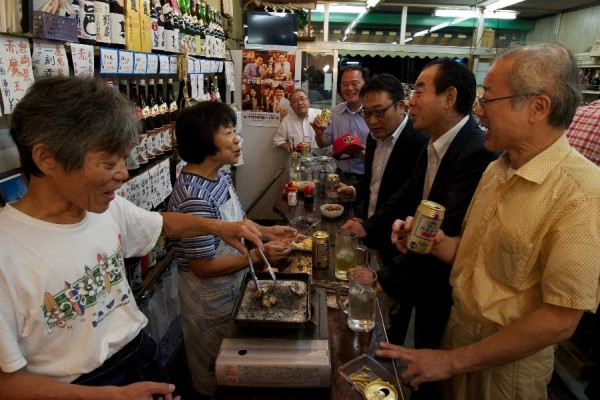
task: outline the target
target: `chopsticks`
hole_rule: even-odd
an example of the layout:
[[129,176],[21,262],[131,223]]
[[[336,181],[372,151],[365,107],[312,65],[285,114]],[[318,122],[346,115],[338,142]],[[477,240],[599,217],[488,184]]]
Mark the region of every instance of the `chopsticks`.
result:
[[246,248],[247,257],[251,274],[252,277],[256,287],[256,291],[260,291],[260,288],[256,274],[251,257],[250,253],[250,249],[248,245],[244,240],[242,237],[241,241],[242,240]]
[[[252,278],[255,284],[257,291],[261,291],[259,283],[257,278],[252,259],[251,260],[250,249],[247,243],[242,239],[243,242],[246,248],[247,257],[250,270]],[[257,249],[267,268],[273,281],[273,286],[271,291],[274,293],[277,285],[277,280],[274,272],[269,262],[264,253],[261,249],[257,247]],[[262,293],[266,294],[267,290]]]
[[274,272],[268,260],[261,249],[257,248],[258,251],[265,264],[270,275],[273,281],[272,293],[273,292],[274,294],[277,284],[277,280]]

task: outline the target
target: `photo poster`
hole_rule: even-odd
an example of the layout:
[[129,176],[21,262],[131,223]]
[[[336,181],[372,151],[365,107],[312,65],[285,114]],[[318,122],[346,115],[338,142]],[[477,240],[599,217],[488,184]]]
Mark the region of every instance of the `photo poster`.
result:
[[244,122],[256,126],[264,126],[265,122],[264,118],[258,118],[263,113],[276,114],[269,117],[270,121],[283,119],[288,113],[292,112],[288,98],[294,89],[294,81],[296,65],[296,52],[283,50],[256,50],[244,49],[242,53],[242,83],[241,87],[242,107],[244,114]]

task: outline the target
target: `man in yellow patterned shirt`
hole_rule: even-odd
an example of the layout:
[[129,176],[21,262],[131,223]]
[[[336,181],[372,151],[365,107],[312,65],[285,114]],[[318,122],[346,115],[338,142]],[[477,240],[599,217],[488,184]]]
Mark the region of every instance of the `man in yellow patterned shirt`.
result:
[[[491,164],[483,175],[473,198],[459,237],[447,237],[440,231],[431,254],[453,264],[450,280],[453,290],[454,304],[446,330],[443,345],[446,350],[415,350],[384,343],[376,354],[402,360],[409,365],[400,377],[414,389],[423,382],[447,379],[445,397],[452,399],[498,400],[503,399],[547,399],[546,387],[553,373],[554,344],[571,337],[584,311],[595,312],[600,300],[600,169],[571,148],[564,134],[581,99],[576,66],[572,54],[559,45],[542,44],[517,48],[500,56],[489,69],[483,84],[484,92],[475,105],[474,111],[487,131],[485,145],[488,150],[506,152]],[[411,220],[394,222],[392,240],[402,252],[407,252],[404,242]]]

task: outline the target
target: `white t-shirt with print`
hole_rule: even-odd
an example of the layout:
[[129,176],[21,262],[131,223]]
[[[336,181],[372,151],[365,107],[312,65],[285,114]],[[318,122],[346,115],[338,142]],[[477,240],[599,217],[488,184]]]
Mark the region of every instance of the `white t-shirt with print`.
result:
[[80,223],[64,225],[45,222],[28,216],[9,205],[0,211],[0,367],[5,373],[13,372],[25,367],[27,371],[67,382],[98,367],[109,357],[134,338],[147,323],[147,319],[137,306],[126,277],[123,258],[146,254],[154,245],[162,229],[162,218],[160,214],[146,211],[117,196],[106,212],[99,214],[88,212]]

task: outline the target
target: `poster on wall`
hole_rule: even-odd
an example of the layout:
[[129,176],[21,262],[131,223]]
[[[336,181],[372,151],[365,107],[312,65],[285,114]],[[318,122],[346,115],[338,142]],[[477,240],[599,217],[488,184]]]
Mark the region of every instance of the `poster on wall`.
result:
[[264,126],[266,120],[260,117],[262,113],[272,113],[276,115],[269,118],[270,121],[283,119],[288,113],[292,112],[288,98],[294,89],[295,64],[296,53],[292,51],[272,50],[247,50],[242,51],[242,110],[244,114],[244,122],[256,126]]

